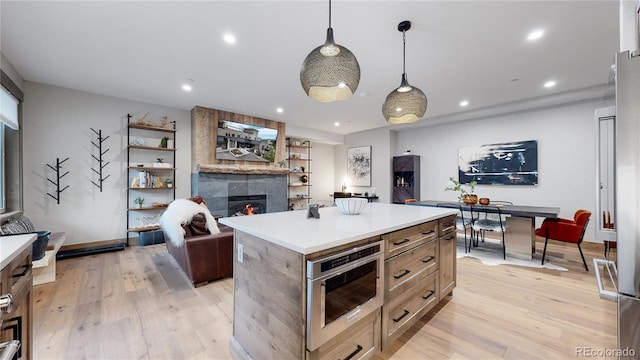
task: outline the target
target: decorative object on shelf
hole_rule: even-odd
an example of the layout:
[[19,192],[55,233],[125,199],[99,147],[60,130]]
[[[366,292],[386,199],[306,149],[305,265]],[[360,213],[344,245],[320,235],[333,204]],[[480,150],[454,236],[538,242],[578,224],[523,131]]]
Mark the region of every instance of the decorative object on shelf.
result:
[[107,140],[110,136],[106,136],[104,139],[102,136],[102,130],[97,131],[92,128],[89,128],[98,136],[97,143],[92,140],[91,143],[98,151],[98,157],[92,154],[92,157],[98,162],[98,166],[99,170],[92,169],[92,171],[98,175],[98,184],[92,180],[91,181],[94,185],[100,189],[101,193],[103,189],[102,185],[103,181],[107,179],[110,175],[103,176],[103,169],[111,162],[104,162],[103,157],[104,154],[110,150],[108,149],[102,152],[102,143]]
[[60,170],[62,166],[61,164],[68,160],[70,158],[68,157],[61,161],[59,158],[56,158],[56,163],[55,167],[48,164],[46,164],[49,168],[56,172],[56,181],[51,180],[47,176],[47,180],[51,183],[56,186],[56,194],[55,196],[47,192],[49,196],[56,200],[58,205],[60,204],[60,194],[70,186],[68,185],[61,189],[60,184],[61,179],[69,173],[68,171],[61,175]]
[[299,176],[301,177],[299,178],[302,183],[306,184],[308,181],[308,176],[306,175],[301,175],[303,176]]
[[388,94],[382,107],[382,111],[385,118],[390,124],[398,124],[413,123],[423,117],[427,108],[427,100],[426,96],[419,88],[410,85],[407,79],[407,75],[405,70],[406,62],[405,56],[406,50],[406,33],[411,27],[411,21],[404,21],[398,24],[398,31],[403,32],[403,72],[400,86]]
[[346,48],[335,43],[333,35],[333,30],[331,26],[331,0],[329,2],[329,26],[327,30],[326,40],[324,44],[316,48],[309,53],[303,63],[300,72],[300,80],[305,93],[310,97],[322,102],[327,102],[340,101],[349,99],[356,90],[359,84],[360,78],[360,68],[357,60],[353,53]]
[[361,213],[364,209],[368,202],[367,198],[357,198],[351,197],[349,198],[338,198],[334,200],[340,212],[346,215],[356,215]]
[[142,208],[142,206],[144,202],[145,199],[141,197],[136,197],[133,201],[137,206],[137,208]]
[[[160,141],[159,147],[163,148],[167,148],[168,141],[170,140],[169,137],[164,136]],[[159,162],[161,162],[160,160]]]
[[482,197],[484,198],[479,198],[479,200],[478,200],[481,205],[489,205],[490,203],[490,199],[488,198],[486,198]]
[[143,137],[139,136],[134,136],[131,141],[131,145],[140,146],[145,146],[146,142],[146,141]]
[[473,194],[473,192],[477,183],[476,181],[472,181],[468,184],[469,190],[468,192],[465,186],[458,181],[451,177],[450,176],[449,181],[454,185],[446,186],[445,191],[459,191],[458,199],[468,204],[475,204],[478,200],[477,195]]
[[173,186],[173,182],[171,178],[167,178],[165,181],[165,183],[168,188],[172,188]]
[[352,186],[371,186],[371,146],[362,146],[358,147],[352,147],[347,150],[347,172],[351,187]]
[[286,160],[282,159],[284,160],[280,160],[278,163],[281,169],[282,168],[286,166]]

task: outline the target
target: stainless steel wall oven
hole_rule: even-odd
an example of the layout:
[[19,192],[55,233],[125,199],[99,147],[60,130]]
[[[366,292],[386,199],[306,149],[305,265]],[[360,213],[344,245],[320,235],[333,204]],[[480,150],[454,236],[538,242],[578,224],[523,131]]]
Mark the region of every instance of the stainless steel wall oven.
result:
[[382,275],[384,256],[383,240],[349,249],[314,260],[307,261],[307,350],[312,351],[350,326],[352,322],[373,312],[383,304],[384,286],[384,279]]

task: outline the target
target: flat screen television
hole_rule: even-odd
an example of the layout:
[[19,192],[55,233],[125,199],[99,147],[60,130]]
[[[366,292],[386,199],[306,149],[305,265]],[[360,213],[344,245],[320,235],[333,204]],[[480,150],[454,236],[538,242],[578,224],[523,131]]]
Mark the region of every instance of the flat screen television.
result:
[[275,153],[278,130],[265,127],[234,122],[233,121],[221,120],[218,124],[216,144],[216,159],[223,160],[234,160],[264,162],[274,162],[275,158]]
[[459,150],[458,166],[460,183],[467,184],[474,180],[480,185],[484,184],[493,185],[538,185],[538,161],[537,140],[525,141],[462,147]]

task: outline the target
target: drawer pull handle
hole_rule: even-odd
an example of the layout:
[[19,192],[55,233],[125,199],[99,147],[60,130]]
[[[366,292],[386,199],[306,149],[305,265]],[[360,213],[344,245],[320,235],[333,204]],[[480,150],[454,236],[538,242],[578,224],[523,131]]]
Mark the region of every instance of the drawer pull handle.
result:
[[433,229],[422,233],[422,235],[429,235],[435,233],[435,229],[434,231]]
[[421,297],[425,300],[426,300],[430,298],[430,297],[434,295],[434,291],[432,290],[431,290],[428,295],[424,296]]
[[363,348],[361,345],[357,345],[357,346],[356,350],[355,350],[346,357],[345,356],[344,360],[349,360],[353,358],[356,354],[360,352]]
[[450,236],[446,238],[444,239],[446,240],[451,240],[455,238],[454,236]]
[[397,318],[393,318],[393,321],[397,323],[397,322],[401,321],[404,317],[410,313],[409,311],[405,309],[403,314]]
[[31,269],[31,265],[23,265],[24,269],[21,273],[12,275],[13,278],[18,278],[26,275],[29,270]]
[[396,246],[404,244],[410,241],[410,239],[406,238],[403,240],[398,242],[394,242],[393,245],[397,245]]
[[428,256],[430,257],[421,261],[424,263],[428,263],[434,260],[436,258],[433,256]]
[[410,270],[406,269],[402,274],[398,275],[394,275],[395,280],[396,279],[399,279],[405,276],[410,273]]

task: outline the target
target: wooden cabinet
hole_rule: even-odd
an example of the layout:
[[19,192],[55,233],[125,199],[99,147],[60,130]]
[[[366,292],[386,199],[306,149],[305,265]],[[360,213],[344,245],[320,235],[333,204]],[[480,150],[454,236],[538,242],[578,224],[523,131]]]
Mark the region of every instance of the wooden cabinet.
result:
[[456,216],[453,215],[440,220],[440,235],[438,239],[439,253],[439,257],[440,261],[439,266],[439,280],[440,284],[439,299],[443,298],[447,295],[452,292],[456,285],[456,274],[457,270],[456,265]]
[[420,200],[420,157],[416,155],[405,155],[393,157],[392,167],[393,171],[392,178],[392,203],[404,203],[406,199],[415,199]]
[[311,148],[309,140],[293,138],[287,138],[286,149],[287,147],[287,162],[289,170],[288,183],[288,196],[289,210],[302,209],[306,208],[310,200],[311,174],[310,163],[311,165]]
[[379,353],[381,337],[380,318],[380,309],[370,314],[347,329],[312,352],[307,352],[307,360],[321,360],[348,359],[357,360],[372,359],[375,355]]
[[[159,216],[169,202],[175,199],[175,174],[176,168],[175,123],[170,123],[167,127],[155,126],[131,122],[131,115],[127,115],[129,119],[128,128],[128,143],[127,150],[128,172],[127,207],[127,245],[130,233],[137,233],[159,229],[157,222]],[[143,198],[144,202],[140,205],[134,202],[138,198]]]
[[455,215],[443,218],[382,235],[385,240],[385,296],[382,311],[382,348],[384,349],[413,325],[439,302],[444,294],[450,293],[456,285],[456,266]]
[[32,359],[32,322],[33,310],[32,291],[33,286],[32,265],[32,249],[30,245],[28,248],[23,251],[0,272],[0,294],[11,294],[13,298],[13,304],[11,313],[1,313],[2,321],[0,336],[0,343],[12,340],[18,340],[22,343],[17,355],[18,359]]

